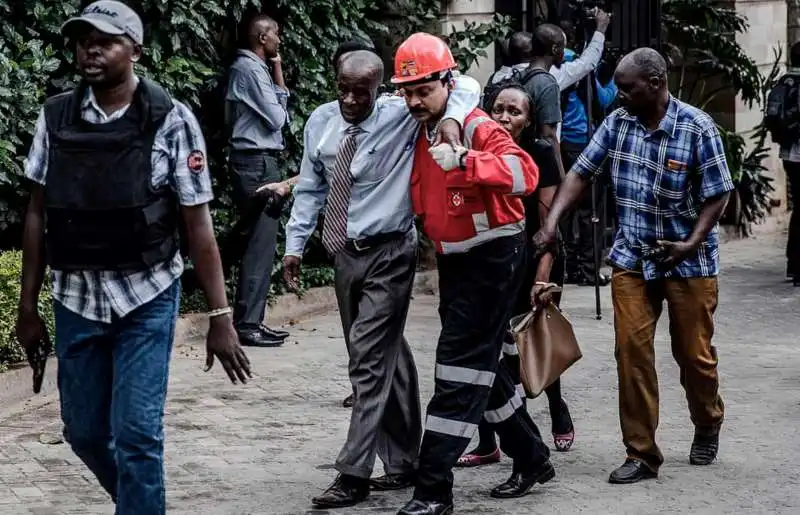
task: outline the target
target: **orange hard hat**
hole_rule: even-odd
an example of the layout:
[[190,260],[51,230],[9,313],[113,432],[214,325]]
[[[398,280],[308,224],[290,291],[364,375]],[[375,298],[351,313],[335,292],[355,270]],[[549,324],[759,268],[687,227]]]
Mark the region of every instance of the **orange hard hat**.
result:
[[448,46],[442,39],[434,35],[420,32],[412,35],[399,46],[394,59],[394,75],[391,79],[392,84],[402,84],[423,81],[427,79],[434,79],[436,73],[447,71],[456,67],[456,63]]

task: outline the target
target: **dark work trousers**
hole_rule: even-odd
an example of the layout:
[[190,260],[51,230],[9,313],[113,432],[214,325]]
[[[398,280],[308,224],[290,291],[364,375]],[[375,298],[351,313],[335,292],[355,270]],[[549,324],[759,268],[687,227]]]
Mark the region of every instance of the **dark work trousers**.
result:
[[796,162],[784,161],[784,166],[787,177],[788,198],[790,205],[791,212],[789,226],[789,231],[786,251],[787,263],[787,276],[800,279],[800,163]]
[[[258,327],[264,319],[276,249],[279,220],[263,213],[255,219],[246,248],[240,259],[241,264],[235,298],[234,315],[234,325],[239,330]],[[277,163],[271,152],[249,151],[233,151],[230,158],[230,163],[233,174],[233,200],[241,215],[244,215],[250,205],[249,198],[259,186],[265,183],[280,181],[280,174]]]
[[538,429],[523,406],[510,372],[500,361],[504,336],[507,331],[511,309],[521,282],[525,256],[525,232],[517,235],[495,239],[461,254],[437,255],[437,266],[439,275],[441,332],[436,350],[435,391],[427,409],[427,418],[421,448],[415,499],[449,501],[452,497],[453,474],[452,469],[475,433],[482,418],[488,419],[500,437],[501,450],[514,459],[514,469],[523,472],[534,470],[549,458],[549,450],[543,443]]
[[[524,269],[524,277],[517,295],[516,301],[512,310],[512,316],[523,315],[531,311],[532,307],[531,298],[531,291],[535,282],[538,260],[535,256],[535,248],[529,245],[526,255],[526,265]],[[562,401],[560,379],[558,379],[544,390],[548,400],[554,433],[568,432],[570,423],[565,405]],[[506,331],[502,359],[511,374],[511,378],[515,385],[524,405],[527,399],[521,383],[519,354],[511,331]],[[494,440],[494,430],[491,423],[484,417],[479,426],[479,430],[481,451],[490,451],[497,447],[492,444]],[[563,286],[565,275],[565,264],[563,256],[563,252],[559,252],[552,266],[550,277],[550,282]],[[561,294],[555,294],[554,303],[559,306]]]
[[370,478],[377,453],[387,474],[411,473],[416,467],[422,431],[421,412],[416,365],[404,332],[416,267],[417,249],[416,231],[412,229],[404,236],[359,252],[347,245],[335,258],[335,287],[349,358],[349,375],[355,396],[347,439],[336,461],[335,468],[341,473],[362,478]]
[[[595,263],[592,233],[593,229],[597,230],[597,240],[602,246],[603,236],[603,229],[600,224],[592,224],[592,208],[591,189],[587,189],[575,208],[562,219],[560,228],[564,238],[566,257],[566,268],[568,276],[580,282],[588,282],[593,284],[595,279]],[[562,159],[565,171],[569,170],[582,152],[586,145],[561,141],[561,148]],[[594,182],[591,187],[595,189],[597,201],[596,210],[599,218],[604,209],[604,199],[602,182]]]

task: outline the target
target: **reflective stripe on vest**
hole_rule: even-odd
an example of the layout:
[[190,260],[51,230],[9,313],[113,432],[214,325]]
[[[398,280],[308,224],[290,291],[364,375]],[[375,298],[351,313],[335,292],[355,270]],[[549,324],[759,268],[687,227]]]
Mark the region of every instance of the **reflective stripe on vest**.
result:
[[512,176],[513,182],[511,195],[520,195],[525,193],[526,189],[526,184],[521,161],[518,156],[509,154],[501,156],[502,159],[512,172]]
[[463,138],[465,147],[472,150],[472,142],[474,134],[476,130],[479,126],[485,122],[492,121],[488,118],[483,116],[478,116],[469,121],[464,128],[464,134]]
[[[513,180],[511,195],[520,195],[525,193],[526,187],[525,179],[522,164],[518,156],[509,154],[500,156],[511,171]],[[472,149],[472,143],[474,138],[474,134],[478,127],[484,123],[491,121],[489,117],[478,116],[469,121],[464,128],[464,143],[466,148]]]
[[480,232],[475,236],[469,239],[458,242],[439,242],[442,249],[442,254],[464,253],[479,245],[498,238],[517,234],[525,230],[525,222],[524,219],[520,221]]

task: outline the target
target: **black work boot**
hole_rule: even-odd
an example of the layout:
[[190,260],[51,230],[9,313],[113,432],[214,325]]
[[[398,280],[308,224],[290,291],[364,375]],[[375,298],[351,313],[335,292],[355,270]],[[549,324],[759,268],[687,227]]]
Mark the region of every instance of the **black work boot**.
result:
[[364,478],[360,478],[340,474],[329,488],[319,496],[312,498],[312,504],[317,508],[336,508],[353,506],[365,500],[369,494],[369,480]]

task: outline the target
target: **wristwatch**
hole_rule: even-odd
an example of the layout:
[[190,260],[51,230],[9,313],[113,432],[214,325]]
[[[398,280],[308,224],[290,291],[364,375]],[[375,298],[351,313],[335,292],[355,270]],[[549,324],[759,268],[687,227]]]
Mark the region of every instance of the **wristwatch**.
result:
[[461,155],[459,159],[459,167],[462,171],[466,171],[467,169],[467,163],[468,151],[464,151]]

